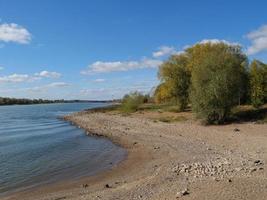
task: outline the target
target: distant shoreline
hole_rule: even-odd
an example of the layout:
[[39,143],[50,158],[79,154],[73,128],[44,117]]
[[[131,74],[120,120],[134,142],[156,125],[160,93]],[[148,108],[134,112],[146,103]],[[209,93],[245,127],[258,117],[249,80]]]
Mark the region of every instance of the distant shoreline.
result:
[[[39,103],[33,103],[35,102],[27,103],[1,103],[1,100],[0,102],[0,106],[4,106],[21,105],[35,105],[50,104],[67,103],[111,103],[115,101],[109,100],[61,100],[63,101],[59,100],[43,100],[43,102]],[[34,100],[29,100],[32,101]]]

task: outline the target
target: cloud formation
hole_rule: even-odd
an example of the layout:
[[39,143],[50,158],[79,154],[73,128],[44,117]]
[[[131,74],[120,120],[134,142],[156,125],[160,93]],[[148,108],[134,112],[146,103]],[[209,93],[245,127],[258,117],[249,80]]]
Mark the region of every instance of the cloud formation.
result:
[[27,74],[16,74],[16,73],[11,75],[5,76],[0,77],[0,84],[1,82],[4,83],[13,83],[28,82],[33,81],[38,79],[37,77],[31,76]]
[[23,27],[14,23],[9,24],[5,23],[4,24],[0,24],[0,41],[5,42],[12,42],[22,44],[28,44],[31,40],[31,35],[29,31]]
[[36,73],[35,76],[37,76],[47,78],[60,78],[61,76],[61,74],[57,72],[42,71],[40,73]]
[[155,58],[164,57],[162,56],[167,56],[171,55],[176,54],[178,53],[174,47],[165,46],[161,46],[157,51],[153,52],[153,57]]
[[28,91],[35,92],[42,92],[50,90],[48,89],[58,88],[67,87],[71,85],[69,83],[61,82],[54,82],[46,85],[29,88],[25,89]]
[[159,66],[162,62],[162,61],[154,59],[151,59],[145,58],[139,61],[122,61],[108,62],[98,61],[88,66],[89,67],[85,70],[81,71],[81,74],[86,75],[88,75],[98,73],[118,72],[119,71],[126,71],[138,69],[149,68],[155,68]]
[[196,43],[199,44],[204,44],[209,43],[213,44],[224,43],[228,45],[234,45],[241,46],[239,43],[235,42],[231,42],[226,40],[214,39],[204,39],[199,42]]
[[98,83],[99,83],[107,81],[104,79],[98,78],[100,79],[96,79],[92,81]]
[[17,83],[26,82],[30,82],[42,79],[43,78],[58,78],[62,75],[60,73],[54,72],[43,71],[39,73],[35,73],[34,75],[24,74],[16,74],[16,73],[9,75],[0,77],[0,83]]
[[250,55],[256,54],[263,51],[267,50],[267,25],[263,25],[258,29],[247,34],[246,37],[251,41],[251,45],[249,46],[247,50],[247,54]]

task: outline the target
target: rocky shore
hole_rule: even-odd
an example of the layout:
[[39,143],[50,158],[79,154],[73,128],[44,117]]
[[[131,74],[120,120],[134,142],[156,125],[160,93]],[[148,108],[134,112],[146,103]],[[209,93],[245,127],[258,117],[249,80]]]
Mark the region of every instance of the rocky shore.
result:
[[82,199],[128,200],[137,199],[168,200],[180,199],[215,200],[267,200],[267,125],[249,123],[218,126],[203,126],[193,121],[170,123],[158,122],[148,119],[145,114],[125,116],[118,114],[105,113],[85,111],[67,116],[64,118],[77,126],[86,130],[88,134],[109,138],[114,142],[126,148],[128,152],[127,159],[111,170],[93,177],[85,178],[76,181],[40,188],[30,192],[21,193],[5,199],[18,199],[35,199],[52,200],[71,199],[75,200]]

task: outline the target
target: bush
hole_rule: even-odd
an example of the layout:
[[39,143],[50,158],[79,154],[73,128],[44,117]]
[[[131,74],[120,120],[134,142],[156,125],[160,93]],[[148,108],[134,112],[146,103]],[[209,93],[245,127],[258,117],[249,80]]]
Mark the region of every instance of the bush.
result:
[[191,99],[193,111],[197,112],[197,116],[204,120],[207,124],[213,123],[218,124],[224,122],[229,115],[232,107],[238,104],[240,99],[241,89],[244,85],[243,80],[243,75],[245,70],[246,56],[241,51],[240,47],[228,45],[224,43],[218,43],[216,44],[209,43],[205,44],[199,44],[187,49],[191,59],[190,61],[192,65],[192,74]]
[[122,102],[121,107],[122,111],[127,112],[134,112],[138,110],[139,106],[149,100],[147,95],[142,95],[142,94],[138,92],[134,92],[129,94],[128,94],[124,96]]

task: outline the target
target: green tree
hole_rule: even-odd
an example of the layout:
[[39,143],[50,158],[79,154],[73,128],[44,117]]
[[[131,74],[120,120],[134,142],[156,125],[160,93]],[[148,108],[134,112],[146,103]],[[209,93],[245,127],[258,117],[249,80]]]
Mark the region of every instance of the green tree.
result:
[[252,105],[257,108],[263,105],[267,100],[267,65],[257,60],[253,60],[250,66],[250,96]]
[[245,85],[243,76],[246,69],[247,57],[242,52],[240,47],[226,44],[224,43],[207,43],[203,44],[198,44],[185,50],[188,53],[189,61],[188,65],[192,72],[191,76],[191,95],[190,93],[193,111],[195,111],[199,117],[203,119],[208,123],[223,123],[228,116],[231,110],[231,108],[239,102],[242,89]]
[[179,105],[179,109],[182,111],[187,107],[189,98],[189,92],[190,80],[191,74],[187,67],[188,58],[187,58],[186,54],[181,54],[179,55],[174,55],[172,56],[160,66],[158,75],[161,81],[161,85],[159,87],[156,91],[156,98],[159,100],[165,100],[172,101]]

